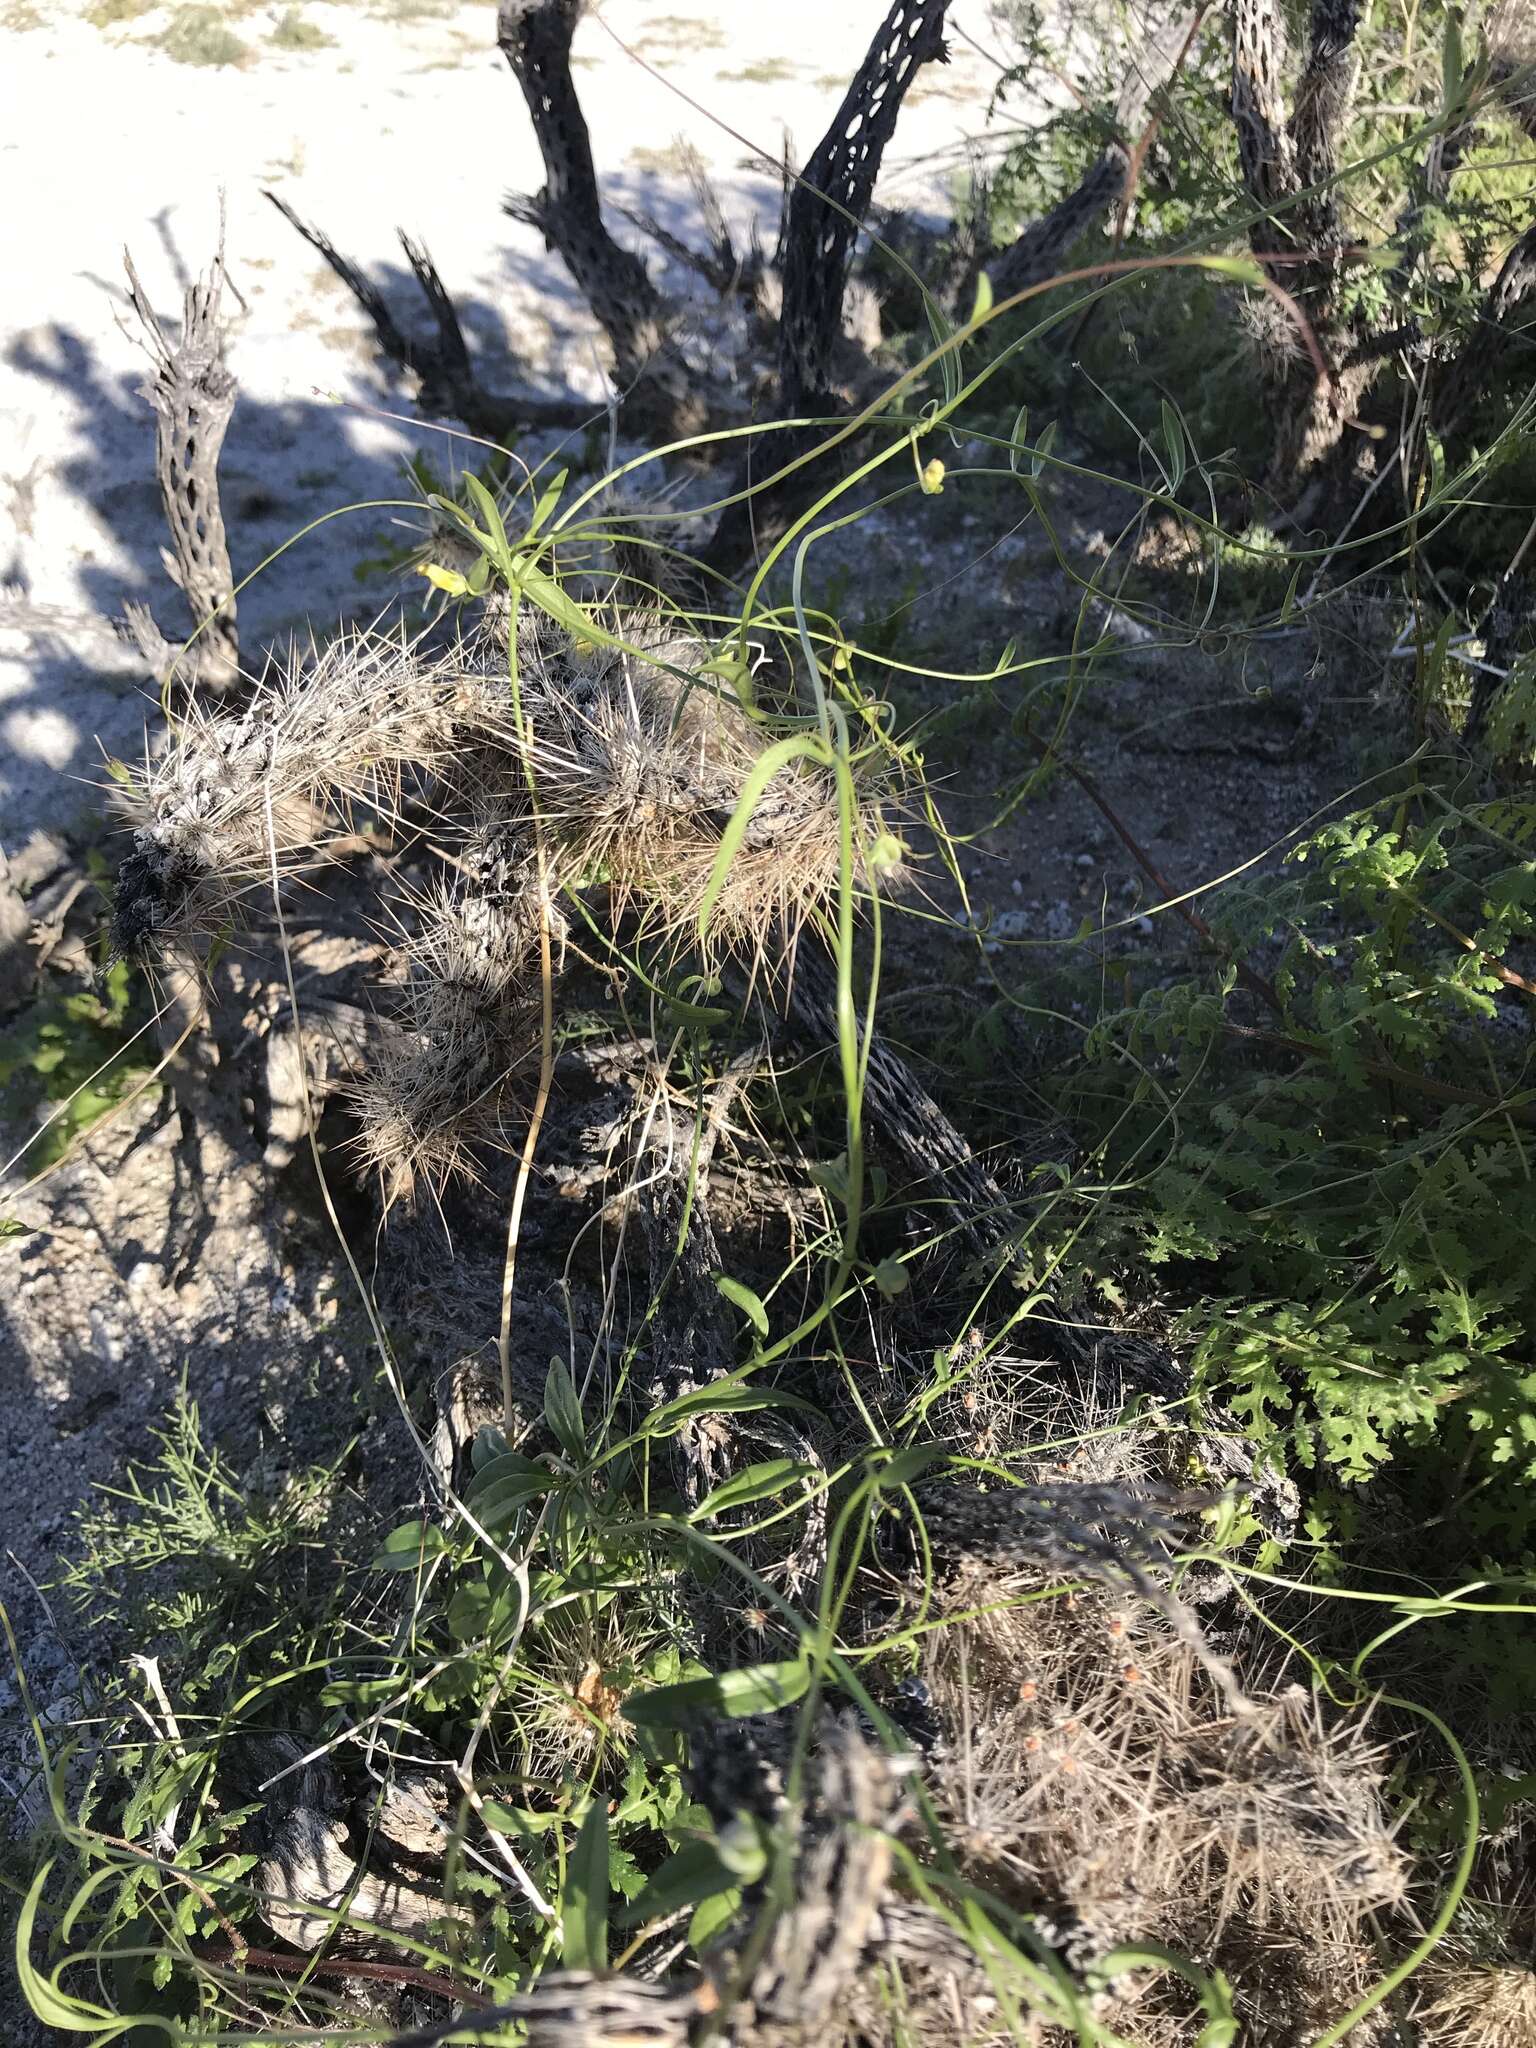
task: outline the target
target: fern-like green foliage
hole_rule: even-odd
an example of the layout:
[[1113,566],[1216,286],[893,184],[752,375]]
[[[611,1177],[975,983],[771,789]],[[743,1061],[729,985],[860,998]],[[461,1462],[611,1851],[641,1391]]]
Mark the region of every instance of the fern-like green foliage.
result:
[[1461,809],[1427,788],[1328,825],[1297,848],[1279,875],[1225,892],[1211,918],[1224,960],[1201,976],[1154,988],[1101,1025],[1073,1085],[1078,1111],[1098,1118],[1122,1166],[1138,1160],[1133,1197],[1106,1210],[1107,1251],[1159,1273],[1177,1299],[1198,1303],[1183,1319],[1198,1391],[1223,1403],[1271,1456],[1352,1488],[1397,1459],[1396,1481],[1460,1529],[1466,1546],[1528,1541],[1536,1513],[1536,1178],[1536,1074],[1528,949],[1536,913],[1536,803],[1505,801]]
[[101,976],[97,987],[47,996],[20,1014],[0,1035],[0,1115],[15,1123],[48,1117],[48,1126],[29,1155],[37,1169],[56,1163],[74,1139],[116,1104],[149,1066],[141,1038],[133,1044],[139,998],[126,964],[118,961]]
[[276,1591],[296,1592],[307,1553],[322,1552],[338,1468],[351,1450],[348,1445],[334,1464],[290,1472],[268,1498],[204,1434],[200,1412],[182,1388],[164,1425],[151,1432],[156,1452],[147,1466],[128,1466],[120,1484],[101,1486],[76,1514],[71,1549],[52,1582],[102,1642],[126,1640],[162,1653],[184,1695],[195,1696],[226,1675],[236,1660],[235,1642],[272,1632]]

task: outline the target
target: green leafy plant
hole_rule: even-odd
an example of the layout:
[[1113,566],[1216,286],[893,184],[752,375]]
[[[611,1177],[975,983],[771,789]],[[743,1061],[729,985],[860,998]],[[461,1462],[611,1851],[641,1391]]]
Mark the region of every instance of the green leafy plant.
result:
[[166,1422],[151,1433],[158,1448],[147,1467],[130,1466],[119,1485],[103,1485],[76,1516],[69,1553],[55,1583],[87,1623],[110,1637],[154,1644],[196,1683],[223,1675],[229,1656],[229,1632],[272,1594],[290,1566],[302,1566],[309,1552],[323,1552],[343,1451],[333,1465],[287,1474],[266,1499],[255,1474],[237,1470],[217,1447],[206,1442],[200,1411],[183,1388]]
[[[978,284],[967,324],[909,337],[898,369],[768,536],[746,586],[701,585],[686,512],[634,512],[651,453],[589,481],[499,456],[453,483],[418,463],[434,641],[342,636],[230,715],[193,706],[141,777],[115,937],[216,955],[242,918],[266,918],[288,1006],[303,1017],[284,896],[357,801],[400,826],[400,1008],[346,1110],[386,1211],[422,1194],[505,1248],[494,1331],[500,1424],[418,1467],[363,1554],[327,1555],[314,1596],[273,1617],[262,1596],[312,1555],[335,1473],[268,1501],[203,1445],[191,1410],[164,1433],[162,1469],[83,1521],[66,1588],[169,1650],[72,1784],[41,1723],[52,1815],[19,1933],[24,1988],[45,2019],[107,2041],[163,2012],[196,2039],[331,2026],[359,1935],[390,1956],[388,1983],[549,2038],[949,2040],[959,2008],[990,2043],[1272,2042],[1274,2015],[1330,2045],[1388,2003],[1436,1953],[1466,1899],[1482,1843],[1489,1760],[1404,1684],[1364,1735],[1370,1687],[1401,1656],[1439,1699],[1526,1619],[1532,1432],[1528,1024],[1536,807],[1440,730],[1379,803],[1306,829],[1284,867],[1201,896],[1198,962],[1108,953],[1086,914],[1053,981],[971,910],[964,852],[877,687],[905,674],[985,760],[995,823],[1023,816],[1054,775],[1101,799],[1067,750],[1121,656],[1116,628],[1182,659],[1227,635],[1241,658],[1349,591],[1344,545],[1225,502],[1261,459],[1230,424],[1212,308],[1271,291],[1227,160],[1150,155],[1145,268],[1090,277],[1069,312],[1139,373],[1099,380],[1098,470],[1071,450],[1036,382],[1060,314]],[[974,502],[1011,531],[1036,521],[1059,569],[1067,648],[943,644],[919,570],[850,620],[818,550],[870,514],[918,518]],[[519,1347],[524,1217],[566,1054],[602,1015],[620,1108],[593,1138],[600,1207],[561,1247],[559,1349]],[[940,1105],[890,1051],[889,944],[906,853],[897,825],[932,848],[933,889],[900,941],[978,942],[996,1001],[957,995],[966,1057],[934,1062]],[[1427,443],[1382,611],[1418,648],[1404,726],[1444,718],[1456,618],[1425,634],[1426,533],[1446,541],[1491,453],[1452,475]],[[787,1247],[726,1254],[711,1217],[720,1157],[745,1130],[793,1196]],[[1073,1137],[1042,1162],[1007,1158],[1010,1123],[971,1144],[947,1112],[1016,1101],[1019,1016],[1040,1034],[1033,1082]],[[311,1158],[416,1456],[430,1414],[342,1224],[318,1133]],[[772,998],[820,970],[814,1043],[770,1065]],[[1091,108],[1046,126],[1059,162],[1012,173],[1074,176],[1109,139]],[[1115,535],[1074,548],[1058,494],[1090,483],[1120,510]],[[408,1884],[389,1856],[392,1799],[426,1806]],[[1527,677],[1493,711],[1506,775],[1519,773]],[[1156,358],[1151,275],[1182,294],[1166,357]],[[1371,1515],[1434,1535],[1384,1564]],[[1187,406],[1164,388],[1200,344],[1201,389]],[[1352,276],[1352,320],[1383,312],[1377,279]],[[1218,1650],[1195,1599],[1223,1608]]]
[[95,988],[47,995],[30,1006],[0,1033],[0,1099],[9,1122],[29,1117],[47,1122],[30,1155],[39,1169],[54,1164],[74,1142],[141,1080],[151,1064],[143,1050],[141,991],[125,962],[119,961],[108,967]]

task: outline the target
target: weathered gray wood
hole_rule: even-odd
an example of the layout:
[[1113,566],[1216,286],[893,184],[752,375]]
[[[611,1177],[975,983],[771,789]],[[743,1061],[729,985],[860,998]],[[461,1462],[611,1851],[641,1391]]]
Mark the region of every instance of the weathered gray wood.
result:
[[143,392],[156,414],[156,469],[173,546],[161,554],[166,571],[184,595],[198,637],[187,657],[178,657],[139,608],[130,614],[130,627],[162,684],[173,671],[180,680],[222,693],[239,681],[239,647],[232,572],[219,494],[218,459],[236,401],[238,386],[225,361],[221,303],[224,273],[222,246],[205,277],[187,288],[179,341],[167,338],[130,259],[125,257],[131,300],[153,368]]
[[943,28],[949,0],[895,0],[819,145],[793,183],[782,231],[783,310],[780,318],[778,359],[783,414],[826,409],[832,350],[839,334],[853,245],[868,212],[884,150],[894,132],[902,103],[918,71],[929,61],[946,61]]
[[668,336],[669,311],[640,258],[616,243],[604,220],[588,131],[571,71],[570,49],[584,0],[501,0],[496,37],[523,93],[543,160],[546,183],[537,195],[509,197],[506,211],[538,228],[566,265],[614,349],[616,375],[634,417],[669,432],[686,432],[704,422],[705,406]]
[[543,426],[572,429],[591,416],[591,407],[488,391],[473,365],[454,303],[426,249],[402,233],[400,243],[438,329],[436,341],[415,340],[403,331],[383,293],[316,227],[300,218],[278,194],[268,191],[267,198],[325,262],[356,299],[372,323],[379,347],[385,358],[416,381],[419,407],[427,416],[457,418],[475,434],[495,443],[505,442],[523,428]]

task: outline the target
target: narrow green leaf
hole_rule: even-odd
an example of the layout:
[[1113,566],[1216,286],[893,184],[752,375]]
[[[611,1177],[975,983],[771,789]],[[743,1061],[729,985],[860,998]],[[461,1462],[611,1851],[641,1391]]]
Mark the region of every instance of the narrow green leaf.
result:
[[1446,457],[1443,443],[1439,436],[1430,433],[1427,438],[1431,467],[1431,498],[1438,498],[1443,487],[1446,471]]
[[526,539],[530,540],[536,537],[559,502],[569,477],[569,468],[560,470],[538,499],[531,522],[527,530]]
[[332,1681],[323,1686],[320,1693],[321,1704],[328,1706],[366,1707],[386,1698],[400,1689],[398,1679],[391,1677],[382,1677],[374,1679],[340,1680]]
[[698,911],[697,928],[701,943],[707,940],[710,922],[732,861],[736,858],[756,808],[771,781],[794,759],[826,760],[824,749],[818,742],[807,737],[789,737],[764,750],[743,785],[741,797],[721,837],[719,849]]
[[483,1801],[481,1816],[486,1826],[494,1832],[512,1835],[525,1840],[532,1840],[547,1832],[561,1816],[553,1812],[543,1813],[528,1809],[514,1807],[493,1799]]
[[721,1007],[695,1004],[682,997],[664,990],[662,999],[670,1015],[679,1025],[712,1028],[728,1021],[733,1013]]
[[782,1493],[801,1479],[818,1473],[819,1468],[806,1462],[788,1458],[779,1458],[751,1465],[720,1484],[701,1501],[690,1519],[699,1520]]
[[1029,408],[1022,404],[1017,411],[1009,442],[1009,459],[1010,467],[1017,472],[1019,467],[1019,456],[1027,441],[1029,418]]
[[742,1282],[723,1272],[715,1276],[715,1283],[719,1292],[743,1312],[762,1337],[766,1338],[769,1332],[769,1323],[766,1308],[759,1296]]
[[635,1725],[674,1726],[701,1712],[731,1719],[766,1712],[791,1704],[803,1696],[810,1682],[810,1668],[803,1659],[745,1667],[683,1682],[632,1696],[626,1703],[626,1715]]
[[893,1456],[880,1466],[878,1477],[880,1487],[908,1485],[942,1455],[935,1445],[913,1445]]
[[583,1420],[578,1395],[569,1369],[564,1359],[553,1357],[547,1377],[544,1400],[544,1417],[557,1441],[569,1457],[578,1463],[585,1460],[586,1449]]
[[946,349],[937,362],[946,404],[954,402],[961,387],[960,347],[945,348],[956,332],[935,296],[920,284],[926,320],[936,348]]
[[693,1389],[652,1413],[644,1422],[645,1435],[655,1435],[672,1428],[697,1415],[718,1413],[747,1412],[773,1408],[787,1408],[815,1416],[822,1414],[813,1404],[794,1394],[759,1389],[738,1381],[720,1381]]
[[1176,410],[1165,397],[1161,402],[1161,411],[1163,434],[1168,454],[1168,480],[1170,493],[1176,493],[1187,469],[1187,445],[1182,423]]
[[582,1823],[567,1866],[562,1905],[562,1958],[567,1969],[597,1972],[605,1971],[608,1963],[609,1859],[607,1808],[604,1798],[595,1795]]
[[974,325],[984,320],[994,305],[994,293],[989,274],[983,269],[977,276],[975,297],[968,324]]
[[427,504],[452,519],[465,534],[478,545],[483,552],[493,552],[496,546],[493,536],[477,527],[462,505],[455,500],[438,493],[428,493]]
[[1443,105],[1446,112],[1451,113],[1458,109],[1463,96],[1462,90],[1465,68],[1459,10],[1454,6],[1447,9],[1443,29],[1441,58],[1442,68]]
[[1194,1963],[1171,1948],[1150,1939],[1138,1939],[1102,1955],[1090,1973],[1090,1982],[1106,1987],[1118,1976],[1137,1969],[1164,1971],[1179,1977],[1194,1990],[1208,2019],[1199,2036],[1196,2048],[1230,2048],[1237,2036],[1237,2023],[1232,2008],[1231,1988],[1224,1974],[1218,1970],[1207,1976]]
[[501,513],[494,497],[477,476],[467,470],[462,478],[466,493],[478,511],[493,544],[494,559],[504,566],[510,559],[510,550]]
[[33,2013],[45,2026],[72,2033],[100,2034],[103,2040],[115,2039],[130,2024],[111,2012],[64,1993],[51,1978],[42,1976],[32,1965],[30,1953],[37,1910],[53,1866],[52,1859],[41,1866],[22,1905],[16,1925],[15,1952],[17,1982]]
[[514,566],[515,580],[524,594],[586,645],[615,644],[611,637],[598,629],[581,605],[572,599],[557,580],[518,557]]
[[1259,264],[1252,259],[1233,256],[1205,255],[1196,259],[1198,266],[1255,288],[1262,289],[1264,284],[1264,274]]

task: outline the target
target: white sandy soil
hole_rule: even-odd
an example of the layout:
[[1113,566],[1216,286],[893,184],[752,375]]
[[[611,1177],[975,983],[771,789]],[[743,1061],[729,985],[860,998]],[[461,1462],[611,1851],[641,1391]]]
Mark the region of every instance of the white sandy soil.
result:
[[[493,0],[337,0],[192,10],[246,46],[238,65],[191,65],[159,45],[190,10],[111,0],[67,7],[15,0],[0,9],[0,209],[8,242],[0,316],[0,852],[18,860],[40,828],[63,830],[93,804],[102,755],[140,752],[155,715],[138,662],[104,630],[130,599],[147,599],[168,636],[187,630],[179,596],[165,579],[144,357],[124,325],[123,250],[128,248],[160,313],[177,318],[184,284],[208,263],[225,194],[232,364],[241,390],[221,469],[235,572],[241,578],[301,527],[337,506],[404,495],[401,462],[416,447],[454,467],[453,440],[367,409],[411,410],[407,394],[380,369],[365,316],[262,195],[274,189],[386,286],[401,318],[423,314],[394,233],[401,226],[427,241],[495,386],[603,396],[596,329],[556,258],[500,209],[504,193],[537,189],[541,168],[521,95],[496,46]],[[675,148],[685,136],[711,166],[735,224],[776,228],[777,184],[752,157],[814,147],[885,10],[885,0],[610,0],[577,31],[575,65],[605,193],[687,231],[694,223]],[[329,523],[290,550],[239,599],[246,650],[310,618],[318,626],[388,599],[388,574],[367,569],[412,514],[370,509]],[[880,196],[942,215],[998,72],[957,34],[948,67],[929,66],[909,94]],[[952,18],[989,50],[998,48],[983,0],[965,0]],[[327,40],[294,49],[294,24]]]

